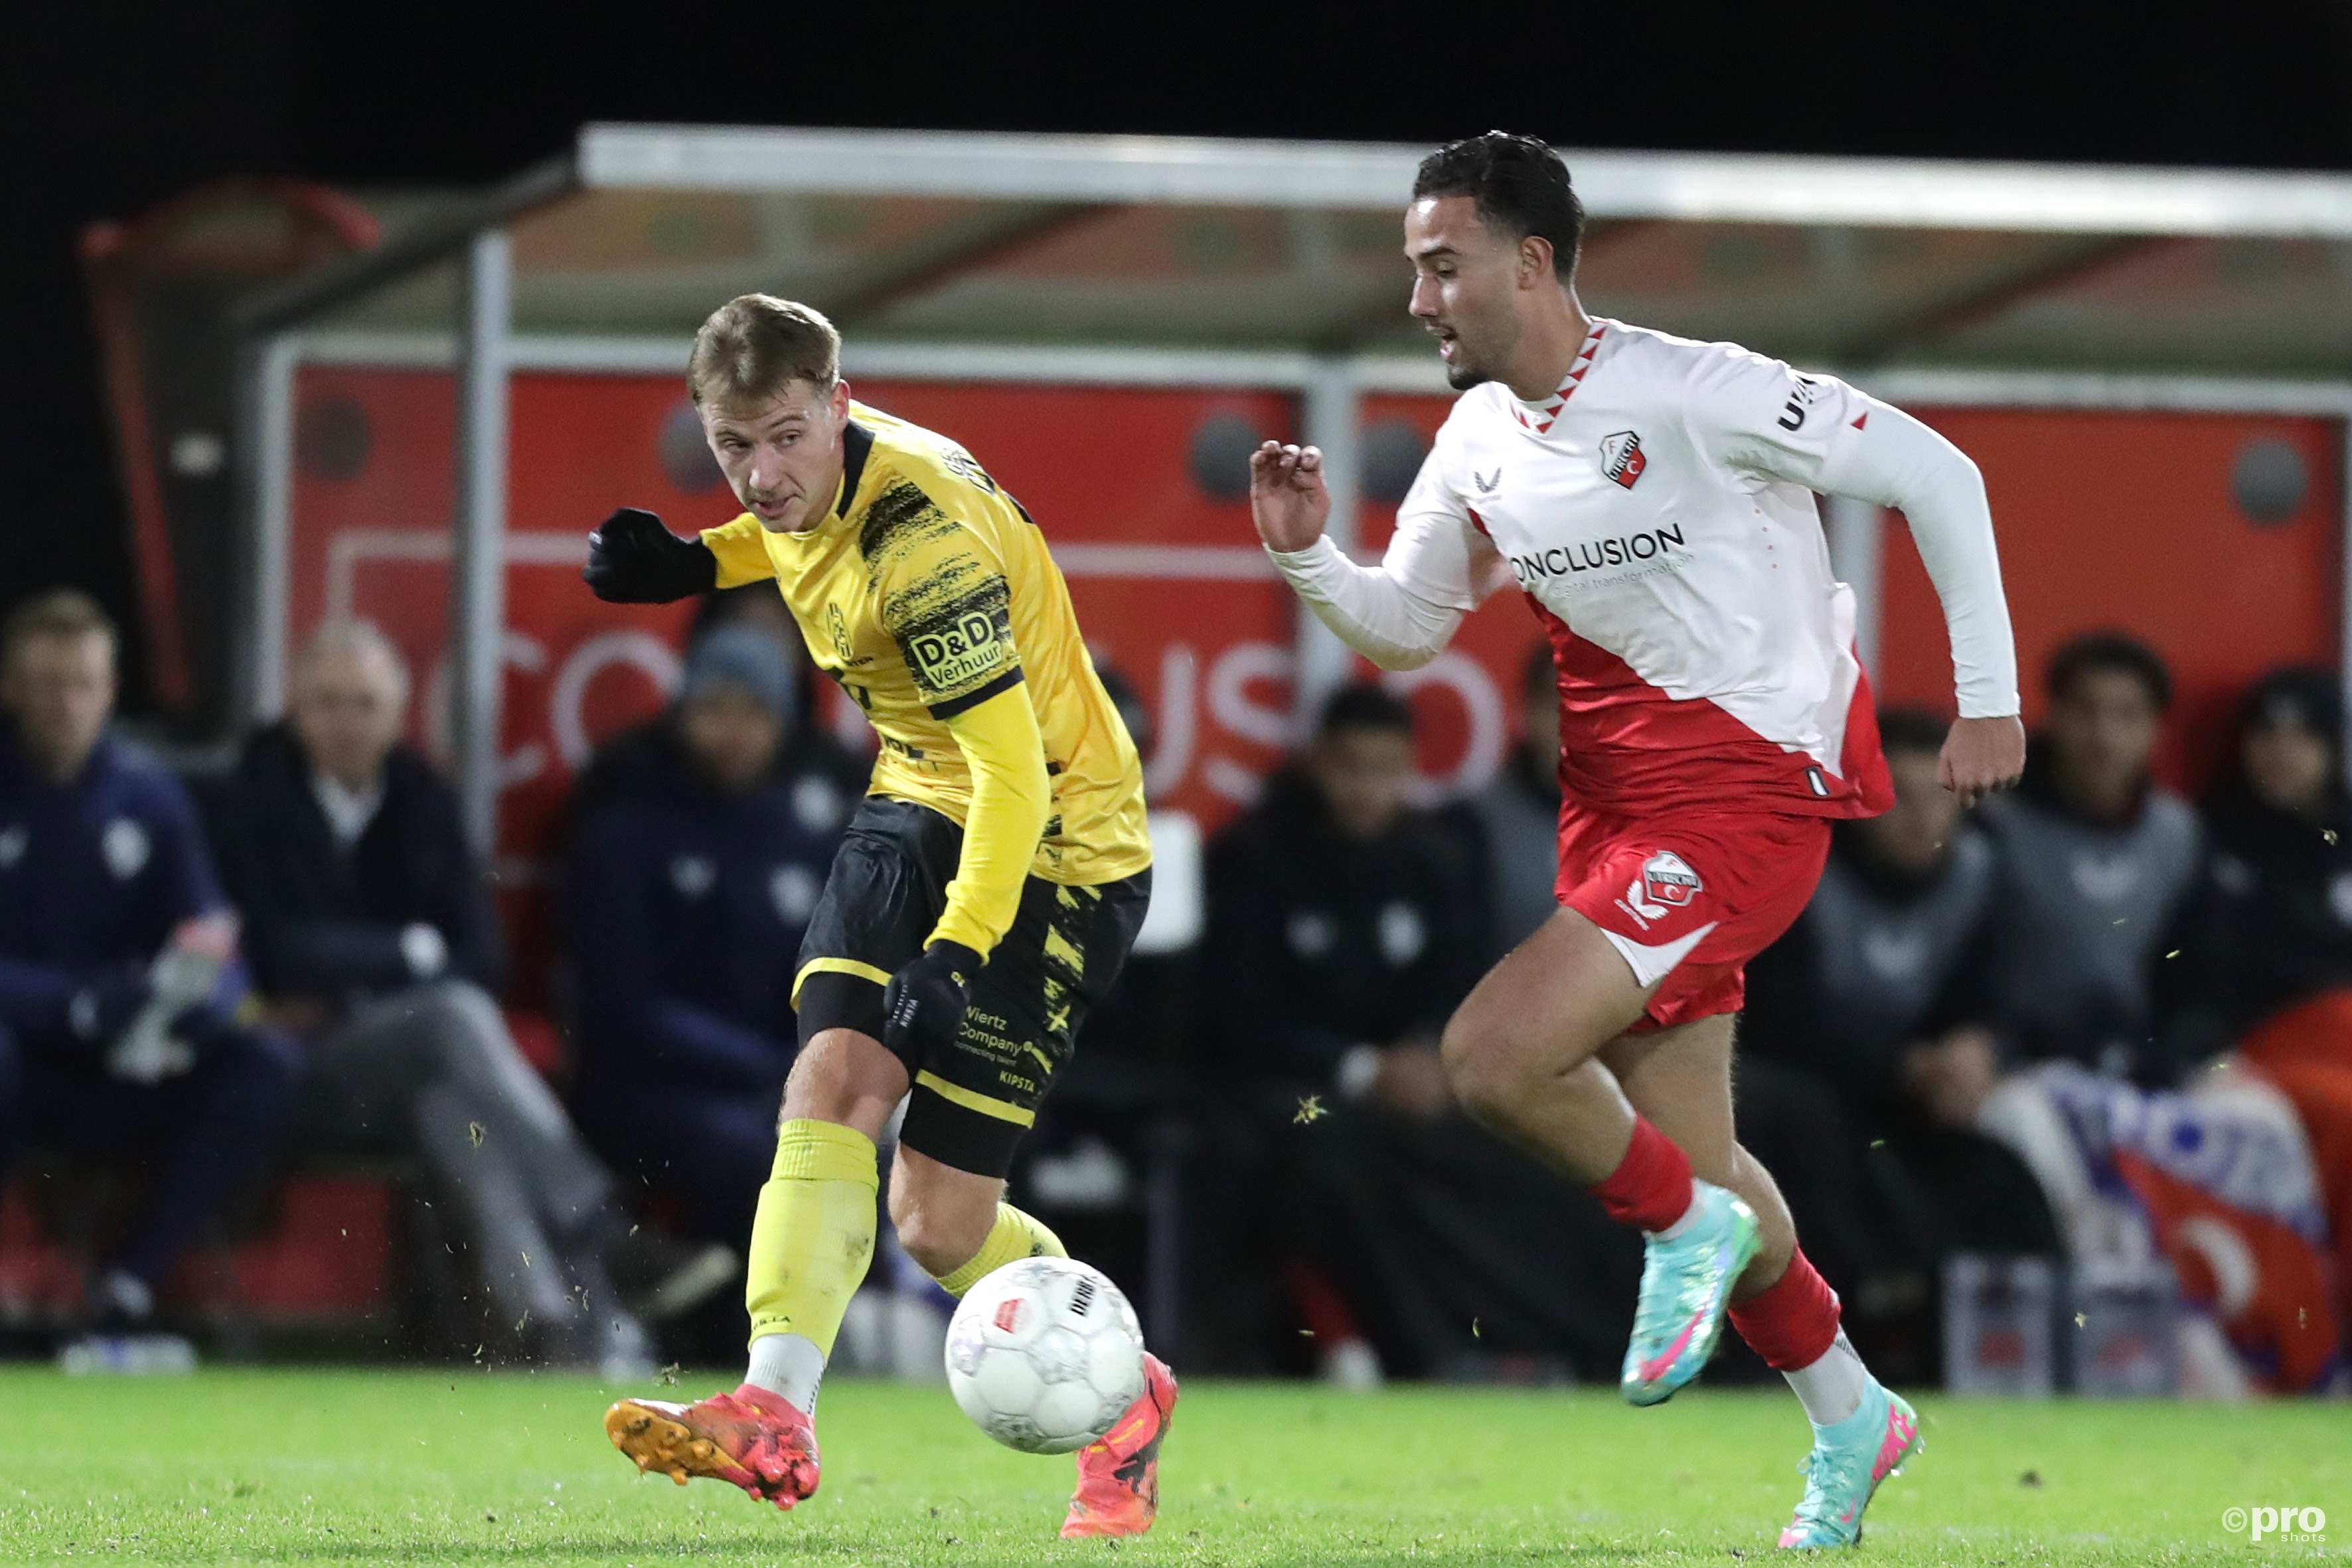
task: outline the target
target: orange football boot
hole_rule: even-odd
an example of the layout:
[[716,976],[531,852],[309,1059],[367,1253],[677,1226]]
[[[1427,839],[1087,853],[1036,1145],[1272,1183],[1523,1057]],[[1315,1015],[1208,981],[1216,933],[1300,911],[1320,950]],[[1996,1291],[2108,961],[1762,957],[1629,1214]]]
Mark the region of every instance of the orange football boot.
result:
[[1157,1460],[1171,1421],[1180,1389],[1170,1369],[1155,1356],[1145,1353],[1146,1390],[1102,1438],[1077,1452],[1078,1484],[1060,1535],[1065,1538],[1135,1535],[1149,1531],[1156,1517],[1159,1500]]
[[689,1405],[628,1398],[612,1405],[604,1420],[609,1439],[642,1470],[666,1474],[682,1487],[691,1476],[723,1480],[785,1510],[816,1492],[821,1466],[811,1418],[782,1398],[746,1385]]

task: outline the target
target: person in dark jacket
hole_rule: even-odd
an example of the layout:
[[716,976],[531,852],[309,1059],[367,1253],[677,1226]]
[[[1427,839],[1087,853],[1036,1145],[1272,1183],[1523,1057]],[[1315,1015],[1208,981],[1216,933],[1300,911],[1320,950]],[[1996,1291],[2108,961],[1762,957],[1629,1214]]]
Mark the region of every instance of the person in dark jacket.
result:
[[2232,1048],[2245,1033],[2288,1008],[2323,992],[2352,987],[2352,816],[2343,777],[2341,688],[2332,673],[2311,668],[2285,668],[2267,674],[2250,692],[2228,778],[2204,811],[2208,854],[2182,928],[2176,959],[2166,966],[2171,993],[2166,1026],[2172,1058],[2189,1064]]
[[797,948],[863,781],[837,746],[798,723],[790,661],[772,638],[744,626],[722,626],[694,644],[678,701],[657,723],[619,740],[591,768],[573,804],[564,861],[562,940],[576,1002],[576,1105],[600,1145],[640,1179],[684,1199],[684,1224],[698,1236],[747,1235],[775,1152],[775,1108],[797,1047],[793,991]]
[[2352,810],[2346,792],[2341,685],[2330,671],[2287,668],[2266,675],[2250,692],[2230,776],[2205,812],[2209,853],[2168,971],[2173,984],[2167,1033],[2171,1058],[2191,1064],[2231,1049],[2292,1100],[2305,1128],[2332,1237],[2339,1318],[2352,1324]]
[[1983,1022],[1988,989],[1979,972],[1994,892],[1993,850],[1937,778],[1947,724],[1927,713],[1895,709],[1878,719],[1896,803],[1879,817],[1838,823],[1823,877],[1800,921],[1751,965],[1740,1032],[1736,1098],[1740,1138],[1775,1173],[1822,1273],[1848,1304],[1850,1327],[1874,1365],[1901,1365],[1914,1377],[1929,1372],[1926,1308],[1943,1258],[1956,1251],[2055,1254],[2057,1235],[2034,1178],[2005,1147],[1972,1130],[1975,1114],[1999,1077],[1997,1045]]
[[1986,1020],[1995,1026],[2005,1066],[2065,1058],[2152,1086],[2168,1085],[2184,1067],[2153,1041],[2158,1020],[2158,984],[2164,953],[2179,948],[2169,932],[2200,862],[2200,826],[2189,805],[2151,781],[2151,762],[2171,696],[2170,675],[2159,656],[2137,639],[2117,632],[2093,632],[2070,640],[2052,657],[2045,677],[2049,702],[2019,791],[1990,800],[1978,815],[1995,852],[1995,890],[1985,973],[1990,994]]
[[152,1333],[157,1293],[175,1262],[234,1192],[274,1154],[299,1058],[290,1041],[233,1023],[244,980],[234,960],[236,921],[219,890],[193,805],[175,777],[139,759],[106,733],[116,689],[114,628],[96,605],[79,593],[58,590],[20,605],[0,632],[0,701],[10,720],[0,738],[0,1171],[9,1167],[26,1137],[109,1154],[156,1155],[158,1178],[123,1239],[98,1263],[87,1299],[98,1334],[78,1350],[134,1364],[159,1350],[184,1360],[185,1342]]
[[321,627],[292,671],[289,720],[253,734],[215,810],[215,837],[269,1016],[306,1041],[312,1060],[300,1115],[311,1146],[340,1151],[415,1151],[426,1160],[442,1196],[457,1213],[500,1324],[524,1323],[520,1340],[550,1361],[621,1369],[645,1363],[650,1350],[636,1310],[673,1311],[727,1282],[734,1259],[671,1247],[632,1231],[611,1179],[544,1081],[518,1050],[494,999],[502,962],[488,884],[465,835],[455,795],[422,757],[398,741],[409,693],[405,665],[383,634],[366,622],[339,622]]
[[1560,812],[1560,706],[1553,653],[1548,641],[1533,645],[1521,671],[1519,737],[1494,779],[1452,809],[1469,828],[1485,860],[1485,874],[1490,891],[1489,951],[1497,961],[1549,919],[1559,907],[1557,893]]
[[1460,835],[1410,806],[1413,741],[1411,709],[1381,687],[1362,684],[1334,695],[1299,765],[1271,782],[1264,802],[1221,834],[1211,849],[1200,1058],[1217,1107],[1203,1131],[1202,1192],[1192,1206],[1208,1256],[1195,1266],[1202,1314],[1224,1316],[1230,1354],[1265,1329],[1245,1317],[1249,1259],[1266,1248],[1330,1379],[1360,1385],[1384,1374],[1488,1376],[1503,1367],[1612,1367],[1620,1352],[1639,1242],[1609,1224],[1592,1201],[1476,1129],[1455,1108],[1438,1059],[1437,1037],[1488,955],[1487,895]]

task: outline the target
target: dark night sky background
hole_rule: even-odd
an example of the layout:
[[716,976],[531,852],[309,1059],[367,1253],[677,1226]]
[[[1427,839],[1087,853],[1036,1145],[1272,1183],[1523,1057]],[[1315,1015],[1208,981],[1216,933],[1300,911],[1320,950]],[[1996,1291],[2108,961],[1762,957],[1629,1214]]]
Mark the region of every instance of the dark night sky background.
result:
[[585,119],[1243,135],[1434,142],[1496,125],[1575,145],[2352,169],[2352,7],[2320,0],[2244,0],[2233,5],[1905,5],[1832,0],[1756,0],[1748,5],[1259,6],[1246,13],[1189,5],[599,5],[551,8],[425,0],[383,6],[230,0],[165,5],[22,0],[0,31],[0,125],[8,153],[0,248],[0,601],[51,581],[79,581],[131,610],[124,526],[72,244],[91,219],[127,216],[201,180],[237,173],[288,173],[349,184],[490,181],[557,150]]

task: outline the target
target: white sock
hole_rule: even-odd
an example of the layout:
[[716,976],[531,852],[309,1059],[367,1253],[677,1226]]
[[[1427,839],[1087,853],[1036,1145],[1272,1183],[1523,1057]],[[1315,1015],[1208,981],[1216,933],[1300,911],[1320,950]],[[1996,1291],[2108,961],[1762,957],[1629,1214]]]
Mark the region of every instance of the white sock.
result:
[[1828,1352],[1808,1366],[1783,1373],[1813,1426],[1819,1429],[1849,1418],[1858,1410],[1871,1376],[1841,1329]]
[[1691,1202],[1680,1216],[1665,1228],[1651,1234],[1660,1239],[1672,1239],[1680,1236],[1695,1223],[1702,1209],[1702,1184],[1694,1179]]
[[746,1384],[781,1397],[813,1418],[827,1357],[811,1339],[787,1332],[764,1335],[751,1342]]

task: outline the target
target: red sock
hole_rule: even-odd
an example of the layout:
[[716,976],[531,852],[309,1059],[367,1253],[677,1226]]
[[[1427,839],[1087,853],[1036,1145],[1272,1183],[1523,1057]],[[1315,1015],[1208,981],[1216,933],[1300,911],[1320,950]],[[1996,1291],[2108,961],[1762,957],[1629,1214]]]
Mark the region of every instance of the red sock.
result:
[[1664,1230],[1684,1215],[1693,1201],[1692,1170],[1686,1154],[1650,1122],[1636,1112],[1631,1143],[1616,1169],[1589,1190],[1600,1198],[1611,1218],[1650,1231]]
[[1786,1373],[1811,1365],[1829,1351],[1840,1330],[1840,1300],[1801,1250],[1796,1251],[1780,1279],[1766,1289],[1730,1307],[1728,1317],[1742,1338],[1773,1369]]

